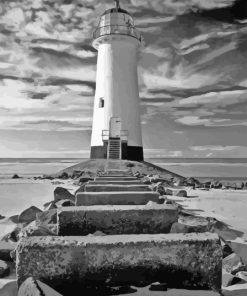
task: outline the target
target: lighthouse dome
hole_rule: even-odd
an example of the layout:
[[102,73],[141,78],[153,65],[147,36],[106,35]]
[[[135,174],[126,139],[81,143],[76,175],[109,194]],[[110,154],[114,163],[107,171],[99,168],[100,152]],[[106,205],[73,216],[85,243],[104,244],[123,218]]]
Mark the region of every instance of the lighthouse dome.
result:
[[129,13],[125,10],[120,7],[119,8],[115,8],[107,9],[102,15],[102,16],[107,14],[116,13],[124,13],[129,15]]
[[[116,7],[108,9],[101,15],[99,23],[97,28],[94,33],[94,40],[95,40],[102,37],[102,36],[111,35],[127,35],[131,37],[138,39],[141,43],[142,39],[142,38],[139,32],[135,28],[133,19],[127,11],[116,5]],[[98,46],[98,42],[94,42],[95,45]]]

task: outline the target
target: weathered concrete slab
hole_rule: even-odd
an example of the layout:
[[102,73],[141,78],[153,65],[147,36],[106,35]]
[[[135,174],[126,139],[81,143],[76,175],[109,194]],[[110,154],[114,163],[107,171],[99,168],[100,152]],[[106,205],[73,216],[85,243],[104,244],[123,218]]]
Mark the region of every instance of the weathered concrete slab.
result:
[[103,181],[99,180],[101,181],[89,181],[88,184],[106,184],[121,185],[130,185],[143,184],[140,180],[130,181],[111,181],[103,180],[105,181],[101,180]]
[[89,185],[85,185],[85,192],[101,192],[108,191],[106,192],[115,191],[152,191],[150,187],[149,186],[144,184],[135,185],[123,185],[105,184],[107,185],[101,184],[87,184]]
[[78,192],[76,195],[76,200],[75,205],[78,206],[82,206],[103,205],[144,205],[151,201],[159,203],[159,193],[155,192]]
[[67,207],[58,209],[58,235],[66,236],[79,235],[87,235],[94,232],[101,231],[106,234],[146,234],[165,233],[169,233],[172,224],[178,220],[178,205],[154,205],[150,206],[146,205],[132,206],[115,206],[105,205],[107,206],[71,207],[67,208]]
[[135,177],[118,177],[102,176],[97,176],[99,177],[95,177],[94,181],[134,181],[139,179]]
[[149,284],[155,282],[166,282],[168,287],[202,289],[206,289],[218,291],[221,289],[221,269],[222,253],[218,235],[209,233],[199,234],[176,234],[136,235],[92,236],[76,237],[33,237],[20,240],[17,249],[17,281],[19,286],[29,277],[37,278],[57,291],[67,295],[64,291],[75,291],[89,286],[93,287],[107,284],[109,286]]

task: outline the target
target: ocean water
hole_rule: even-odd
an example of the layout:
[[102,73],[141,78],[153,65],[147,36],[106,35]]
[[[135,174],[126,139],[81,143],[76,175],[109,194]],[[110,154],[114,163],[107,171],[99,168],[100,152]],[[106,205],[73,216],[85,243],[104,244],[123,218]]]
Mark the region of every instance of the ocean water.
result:
[[[236,179],[247,180],[247,158],[180,158],[152,158],[144,160],[162,167],[168,170],[186,177],[226,179]],[[11,158],[0,158],[0,179],[13,177],[13,174],[17,174],[23,177],[28,177],[46,174],[50,174],[55,173],[65,168],[73,165],[82,161],[84,159],[68,158],[22,158],[17,159]]]

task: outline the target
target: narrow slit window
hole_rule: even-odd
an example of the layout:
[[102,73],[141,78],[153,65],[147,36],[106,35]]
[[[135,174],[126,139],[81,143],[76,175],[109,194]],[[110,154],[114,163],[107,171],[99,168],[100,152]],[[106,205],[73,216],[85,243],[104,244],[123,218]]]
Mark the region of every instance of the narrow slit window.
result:
[[105,99],[101,98],[99,100],[99,108],[104,108],[104,100]]

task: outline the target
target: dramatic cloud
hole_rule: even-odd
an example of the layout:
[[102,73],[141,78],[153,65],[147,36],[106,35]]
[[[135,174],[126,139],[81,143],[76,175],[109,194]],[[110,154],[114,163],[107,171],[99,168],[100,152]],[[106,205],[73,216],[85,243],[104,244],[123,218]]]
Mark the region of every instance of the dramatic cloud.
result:
[[[247,5],[245,0],[128,0],[121,3],[132,15],[138,28],[145,40],[145,46],[139,54],[139,80],[143,129],[145,145],[149,149],[162,149],[151,152],[161,155],[179,157],[199,151],[188,147],[206,147],[202,138],[210,132],[216,144],[211,147],[236,147],[230,138],[226,140],[221,137],[224,129],[237,133],[247,126],[247,86],[246,69],[247,57],[246,53],[247,39]],[[92,33],[97,26],[100,14],[113,5],[113,1],[89,0],[85,1],[71,0],[48,1],[42,0],[2,0],[0,8],[0,117],[1,130],[24,131],[29,130],[59,132],[85,131],[82,141],[89,141],[91,127],[97,56],[97,52],[92,46]],[[171,137],[173,146],[162,140],[162,131]],[[159,136],[155,144],[147,133],[156,131]],[[213,152],[209,149],[201,150],[205,157],[211,157]],[[201,138],[195,135],[196,128],[200,128]],[[247,140],[239,146],[247,148]],[[196,137],[198,144],[194,145]],[[76,151],[82,150],[77,146]],[[222,143],[217,142],[220,137]]]

